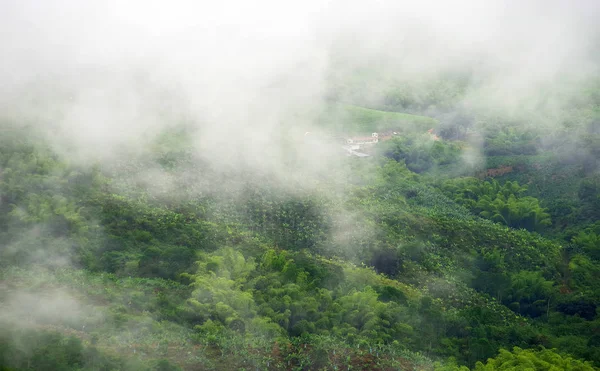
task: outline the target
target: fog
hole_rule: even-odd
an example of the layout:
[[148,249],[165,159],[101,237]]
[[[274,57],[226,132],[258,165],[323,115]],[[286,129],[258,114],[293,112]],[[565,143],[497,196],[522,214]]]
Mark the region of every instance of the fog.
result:
[[[402,85],[426,95],[431,81],[450,73],[464,74],[468,86],[452,108],[430,107],[423,113],[444,118],[460,109],[482,115],[523,118],[534,127],[560,128],[570,105],[587,81],[598,72],[600,2],[593,0],[569,1],[463,0],[454,2],[381,0],[368,2],[355,0],[303,1],[154,1],[2,0],[0,6],[0,130],[26,125],[46,138],[55,151],[76,164],[83,166],[144,157],[150,150],[150,143],[165,129],[184,124],[191,128],[188,138],[197,161],[230,171],[260,171],[292,189],[299,182],[319,190],[319,186],[298,175],[293,185],[285,184],[290,178],[289,157],[300,157],[299,169],[317,175],[328,174],[340,160],[337,146],[306,147],[303,134],[308,131],[319,131],[317,117],[333,101],[373,107],[381,105],[388,90]],[[30,311],[26,315],[46,318],[67,308],[76,313],[83,304],[64,293],[44,304],[31,303],[32,298],[18,292],[5,304],[12,314],[22,312],[22,306],[46,305],[50,311]],[[129,173],[138,183],[160,194],[169,194],[179,183],[193,182],[181,174],[167,174],[157,166]],[[349,230],[366,237],[374,233],[369,226],[357,228],[362,216],[344,212],[337,219],[332,239],[341,245],[347,243]],[[367,86],[350,83],[359,71],[367,71],[373,82]],[[477,164],[479,141],[463,153],[467,163]],[[58,266],[68,265],[64,258],[46,257],[41,248],[38,255]],[[34,245],[37,234],[22,237]],[[206,188],[214,187],[219,181],[208,181]]]
[[[390,80],[419,88],[422,81],[454,69],[469,70],[471,83],[463,103],[474,108],[494,109],[507,112],[540,108],[557,116],[563,107],[561,102],[577,91],[578,85],[597,68],[598,18],[600,6],[596,1],[485,1],[458,1],[454,3],[393,1],[360,2],[356,1],[255,2],[227,1],[215,2],[103,1],[94,2],[62,1],[7,1],[3,2],[0,9],[0,81],[0,101],[3,116],[40,125],[54,138],[58,148],[72,148],[82,159],[106,157],[119,146],[140,147],[158,131],[185,118],[199,128],[195,142],[202,155],[213,162],[235,164],[241,151],[243,158],[261,157],[262,167],[279,168],[281,154],[268,144],[284,136],[295,139],[312,127],[316,114],[325,107],[325,94],[333,89],[331,75],[350,76],[354,68],[367,66],[380,76],[379,85],[364,92],[365,102],[377,102]],[[325,155],[309,162],[319,163]]]

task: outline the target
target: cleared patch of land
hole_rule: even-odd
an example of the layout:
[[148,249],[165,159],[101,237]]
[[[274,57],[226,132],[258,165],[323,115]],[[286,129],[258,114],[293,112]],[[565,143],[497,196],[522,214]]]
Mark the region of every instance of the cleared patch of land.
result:
[[319,120],[323,126],[333,131],[351,134],[365,133],[392,130],[425,131],[431,128],[435,128],[439,124],[438,120],[431,117],[410,114],[398,112],[382,111],[353,105],[343,104],[334,104],[329,106],[321,116]]

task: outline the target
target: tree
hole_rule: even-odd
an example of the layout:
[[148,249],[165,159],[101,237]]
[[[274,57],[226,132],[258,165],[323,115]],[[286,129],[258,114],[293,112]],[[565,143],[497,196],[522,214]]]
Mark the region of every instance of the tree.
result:
[[545,279],[540,271],[521,271],[511,276],[511,282],[504,302],[515,309],[522,314],[528,315],[533,317],[537,317],[543,314],[548,314],[551,302],[555,292],[553,287],[554,282]]
[[470,209],[475,213],[487,219],[515,228],[522,228],[532,231],[540,231],[551,224],[550,214],[540,204],[537,198],[522,195],[527,191],[527,186],[522,186],[515,182],[508,181],[502,185],[494,179],[482,182],[474,178],[461,178],[445,182],[441,187],[444,192],[455,199],[454,200]]
[[590,363],[581,361],[558,353],[554,350],[547,349],[537,350],[527,349],[525,350],[518,347],[514,347],[512,352],[502,349],[497,357],[488,359],[486,363],[478,362],[473,371],[493,371],[497,370],[514,371],[524,370],[539,371],[569,370],[572,371],[594,371],[593,367]]

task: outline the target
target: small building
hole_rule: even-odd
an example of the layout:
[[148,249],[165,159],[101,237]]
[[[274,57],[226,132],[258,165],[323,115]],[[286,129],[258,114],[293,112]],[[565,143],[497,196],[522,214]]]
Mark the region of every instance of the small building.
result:
[[359,145],[374,144],[378,143],[379,139],[379,137],[378,133],[372,133],[370,137],[369,136],[363,137],[355,137],[347,138],[345,142],[349,145],[354,146]]

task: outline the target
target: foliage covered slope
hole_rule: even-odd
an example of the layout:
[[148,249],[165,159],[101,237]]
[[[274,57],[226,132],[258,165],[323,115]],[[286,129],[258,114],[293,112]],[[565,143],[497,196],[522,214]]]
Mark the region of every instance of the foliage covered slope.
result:
[[[0,149],[2,176],[0,183],[1,279],[0,294],[4,327],[11,335],[2,340],[2,364],[9,369],[183,368],[188,369],[432,369],[434,360],[477,367],[503,349],[544,347],[596,362],[600,361],[600,344],[597,338],[596,257],[585,250],[569,256],[565,245],[533,233],[497,223],[500,219],[479,211],[479,198],[472,205],[464,183],[448,184],[442,189],[403,165],[407,158],[378,156],[366,163],[350,159],[329,178],[315,179],[319,187],[312,188],[301,182],[285,189],[263,174],[222,173],[205,166],[184,148],[156,149],[151,158],[132,159],[116,167],[77,168],[58,156],[42,141],[29,140],[18,134],[6,136]],[[22,309],[25,296],[50,309],[50,295],[77,303],[77,311],[65,319],[56,309],[45,313]],[[169,192],[138,182],[147,169],[157,169],[174,180]],[[520,195],[520,186],[470,182],[485,195],[490,186]],[[34,335],[41,340],[28,344],[12,340]],[[419,141],[401,143],[409,154]],[[436,155],[426,151],[423,157]]]

